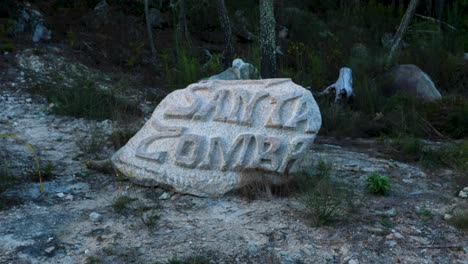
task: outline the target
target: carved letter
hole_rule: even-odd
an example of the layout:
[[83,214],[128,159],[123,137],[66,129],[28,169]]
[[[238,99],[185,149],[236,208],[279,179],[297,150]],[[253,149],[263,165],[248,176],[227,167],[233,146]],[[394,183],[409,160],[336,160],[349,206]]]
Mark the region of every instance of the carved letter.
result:
[[180,137],[176,150],[175,157],[175,163],[180,166],[191,168],[195,168],[201,154],[202,143],[204,142],[205,137],[193,134],[185,134]]
[[137,148],[135,152],[135,156],[141,158],[155,161],[159,163],[164,163],[167,152],[154,152],[152,153],[148,152],[148,148],[151,144],[160,139],[167,138],[176,137],[180,136],[183,132],[185,128],[181,127],[175,127],[163,126],[162,124],[158,123],[156,119],[150,124],[160,133],[142,140],[140,144]]
[[284,125],[285,128],[289,128],[296,129],[298,125],[299,122],[301,122],[305,121],[305,132],[308,133],[317,132],[312,130],[312,120],[308,118],[310,118],[312,114],[311,113],[310,101],[303,97],[302,97],[298,99],[292,114],[289,120],[288,119]]
[[236,138],[234,142],[229,149],[229,150],[226,155],[226,162],[225,166],[223,166],[222,170],[228,169],[229,163],[229,162],[233,162],[232,163],[230,167],[230,170],[234,171],[238,171],[244,167],[244,160],[253,136],[252,134],[241,134]]
[[265,91],[260,91],[256,92],[253,96],[248,91],[244,90],[240,90],[235,96],[229,116],[227,120],[228,122],[237,123],[244,125],[250,125],[252,116],[256,106],[259,101],[264,97],[268,96],[269,93]]
[[[196,90],[208,89],[208,87],[204,86],[194,86],[189,89],[189,94],[185,96],[185,100],[191,103],[187,106],[176,105],[172,105],[165,111],[164,116],[167,118],[176,118],[191,119],[192,117],[202,105],[202,99],[197,95],[195,93]],[[180,100],[179,98],[176,100]]]
[[277,153],[280,148],[282,144],[281,139],[276,137],[268,136],[258,135],[254,138],[256,138],[256,150],[255,155],[249,167],[252,168],[258,168],[269,171],[276,171],[280,165],[281,160]]
[[[226,157],[226,152],[221,139],[220,137],[210,137],[209,142],[208,149],[205,156],[203,160],[199,165],[198,168],[203,169],[213,169],[215,166],[215,161],[219,156],[219,160],[220,168],[224,168],[227,167],[226,160],[225,155]],[[219,154],[216,153],[218,152]]]
[[229,92],[229,90],[223,89],[217,91],[214,95],[214,96],[209,102],[205,104],[197,111],[193,117],[195,119],[203,119],[207,117],[210,113],[212,113],[213,108],[215,108],[215,112],[213,120],[220,121],[226,121],[227,117],[227,115],[223,110],[225,98],[226,98]]
[[284,104],[288,101],[292,100],[302,95],[301,92],[297,91],[292,93],[291,93],[272,98],[270,102],[272,104],[276,104],[273,108],[265,124],[265,127],[268,127],[281,128],[283,124],[282,125],[281,116],[281,109]]
[[313,137],[295,137],[291,143],[291,148],[289,149],[287,157],[284,160],[281,166],[278,171],[278,172],[282,173],[286,171],[287,172],[291,171],[295,163],[302,157],[306,155],[305,152],[309,150],[313,142]]

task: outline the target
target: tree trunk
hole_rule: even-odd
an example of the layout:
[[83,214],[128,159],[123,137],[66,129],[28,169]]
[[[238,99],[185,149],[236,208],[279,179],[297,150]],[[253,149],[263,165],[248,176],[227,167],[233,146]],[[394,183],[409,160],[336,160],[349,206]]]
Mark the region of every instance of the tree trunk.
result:
[[224,68],[226,69],[230,67],[232,63],[234,54],[233,44],[232,37],[232,31],[230,21],[224,0],[218,0],[217,3],[218,14],[222,29],[223,29],[225,38],[226,48],[225,46],[224,56],[223,61],[224,59]]
[[274,13],[273,0],[260,0],[260,41],[262,58],[261,59],[261,72],[262,78],[273,78],[277,77],[276,52],[276,43],[275,22]]
[[151,49],[152,59],[152,63],[155,64],[156,62],[156,50],[154,44],[152,31],[152,27],[150,23],[149,12],[149,5],[148,0],[145,0],[144,3],[144,9],[146,21],[146,23],[150,47]]
[[179,19],[177,27],[178,32],[185,40],[189,45],[190,38],[189,34],[187,21],[186,14],[185,0],[180,0],[178,1],[179,7]]
[[391,64],[398,53],[399,51],[402,39],[404,36],[410,23],[415,11],[418,4],[419,4],[419,0],[411,0],[407,9],[402,19],[398,29],[397,32],[394,37],[392,46],[387,58],[386,57],[386,61],[385,65],[388,67]]

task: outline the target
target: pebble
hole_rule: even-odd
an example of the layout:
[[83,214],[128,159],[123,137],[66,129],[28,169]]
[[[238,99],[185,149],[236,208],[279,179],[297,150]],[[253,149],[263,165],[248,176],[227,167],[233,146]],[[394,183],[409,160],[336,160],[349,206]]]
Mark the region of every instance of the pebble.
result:
[[32,101],[32,99],[31,98],[27,98],[26,101],[27,103],[31,103]]
[[68,200],[73,200],[73,195],[70,194],[66,196],[65,199]]
[[163,193],[159,196],[160,201],[161,200],[166,200],[170,198],[171,196],[169,193],[165,192]]
[[393,233],[393,236],[398,239],[404,239],[404,236],[401,234],[397,232]]
[[359,261],[355,259],[352,259],[348,261],[348,264],[359,264]]
[[92,212],[91,214],[90,212],[89,219],[93,222],[100,222],[102,219],[102,215],[96,212]]
[[46,248],[45,251],[47,254],[51,254],[55,249],[55,247],[53,246]]
[[450,214],[445,214],[444,217],[445,220],[449,220],[453,218],[454,217]]
[[386,245],[390,247],[395,247],[397,244],[397,242],[393,240],[389,240],[385,242],[385,246]]
[[460,191],[458,196],[461,198],[468,198],[468,187],[464,187],[466,188],[462,188],[464,189]]
[[61,192],[59,193],[57,193],[57,197],[61,198],[65,197],[65,194]]

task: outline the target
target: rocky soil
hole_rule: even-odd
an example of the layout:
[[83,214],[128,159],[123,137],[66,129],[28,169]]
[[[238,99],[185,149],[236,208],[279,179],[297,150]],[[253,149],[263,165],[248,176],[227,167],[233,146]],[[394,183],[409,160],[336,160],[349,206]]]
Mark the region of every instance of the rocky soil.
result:
[[[55,165],[54,177],[44,183],[44,192],[39,192],[39,183],[26,179],[2,193],[2,199],[9,201],[12,206],[0,211],[0,263],[147,263],[164,262],[175,256],[182,259],[191,256],[200,256],[214,263],[468,263],[468,233],[449,224],[446,219],[457,210],[468,208],[468,199],[459,196],[454,181],[454,172],[446,169],[429,170],[414,164],[395,161],[379,150],[380,142],[373,140],[351,140],[340,142],[333,139],[319,137],[307,165],[322,159],[332,164],[332,176],[345,184],[352,194],[349,198],[351,209],[328,226],[313,227],[301,201],[293,192],[288,195],[260,198],[249,200],[239,193],[232,193],[222,198],[212,199],[177,194],[168,189],[141,187],[124,180],[114,174],[105,174],[88,170],[85,163],[90,157],[78,146],[98,128],[105,132],[100,139],[106,143],[99,156],[108,157],[114,150],[108,138],[117,125],[109,120],[100,122],[53,115],[45,98],[27,93],[30,83],[14,54],[4,55],[0,80],[0,134],[9,133],[32,145],[43,164],[49,161]],[[22,144],[12,139],[0,139],[0,158],[7,160],[18,176],[33,168],[33,154]],[[389,175],[393,189],[389,196],[381,197],[365,193],[365,177],[374,172]]]

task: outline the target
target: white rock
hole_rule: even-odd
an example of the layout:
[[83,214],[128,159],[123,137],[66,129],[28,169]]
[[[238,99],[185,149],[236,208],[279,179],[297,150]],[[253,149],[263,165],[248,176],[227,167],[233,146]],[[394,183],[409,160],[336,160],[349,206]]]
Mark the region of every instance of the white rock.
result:
[[264,79],[266,80],[205,81],[191,85],[184,89],[172,92],[160,103],[147,123],[124,147],[114,154],[112,161],[117,168],[135,182],[145,185],[154,185],[163,184],[173,186],[177,192],[186,193],[201,196],[219,196],[248,182],[260,180],[278,184],[289,180],[284,175],[286,171],[293,172],[299,168],[295,165],[306,156],[311,154],[310,149],[321,124],[321,116],[317,105],[311,93],[302,87],[293,83],[290,79]]
[[397,232],[394,232],[393,235],[395,238],[400,239],[404,239],[404,236],[401,234]]
[[445,220],[449,220],[453,218],[454,217],[450,214],[445,214],[444,217]]
[[57,193],[57,197],[61,198],[65,197],[65,194],[61,192],[59,193]]
[[100,222],[102,219],[102,215],[98,213],[94,212],[92,212],[91,214],[90,212],[89,218],[91,221],[96,222]]
[[355,259],[350,259],[348,262],[348,264],[359,264],[359,261]]
[[468,192],[468,186],[464,188],[463,191]]
[[32,99],[31,98],[27,98],[26,101],[27,103],[31,103],[32,101]]
[[397,244],[397,242],[393,240],[389,240],[385,242],[385,246],[386,245],[390,247],[395,247]]
[[51,254],[55,249],[55,247],[53,246],[46,248],[45,251],[47,254]]
[[468,191],[465,191],[463,190],[459,192],[459,197],[464,198],[468,198]]
[[160,201],[161,200],[166,200],[170,198],[171,197],[169,193],[165,192],[163,193],[159,196]]

